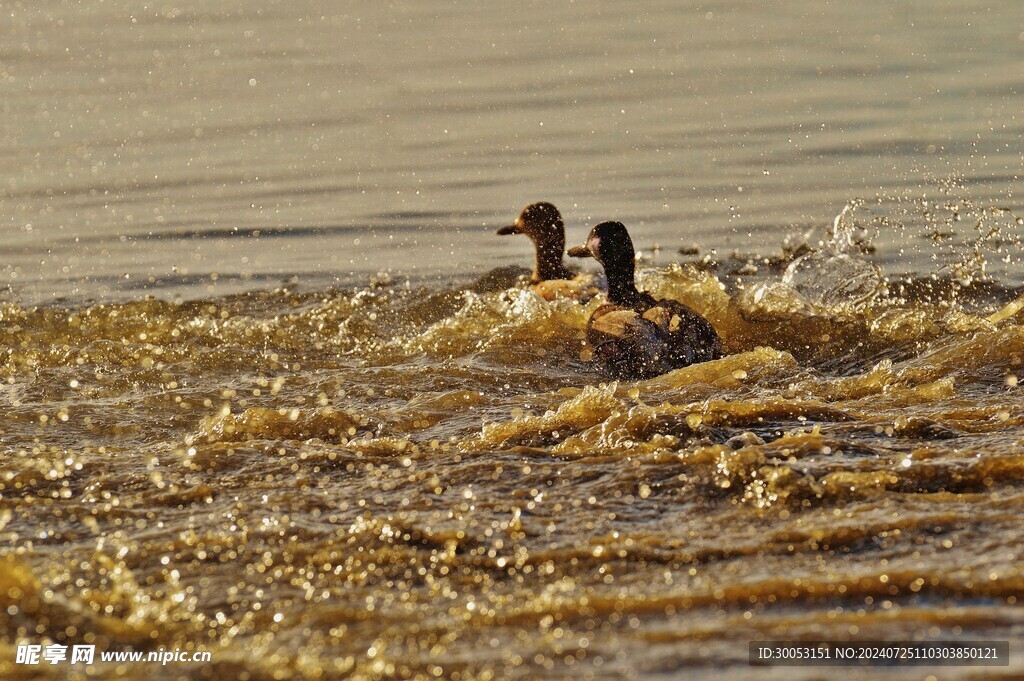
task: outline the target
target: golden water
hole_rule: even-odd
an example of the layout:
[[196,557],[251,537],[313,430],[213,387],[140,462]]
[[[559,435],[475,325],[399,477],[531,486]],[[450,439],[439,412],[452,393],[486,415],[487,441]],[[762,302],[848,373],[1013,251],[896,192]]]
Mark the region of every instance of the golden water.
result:
[[[172,2],[7,0],[0,24],[0,679],[86,677],[85,665],[15,665],[17,643],[94,643],[99,651],[207,650],[212,665],[96,664],[89,678],[329,679],[440,678],[834,678],[856,669],[750,670],[746,642],[754,639],[1010,639],[1014,667],[868,670],[860,678],[1020,679],[1024,641],[1024,450],[1021,156],[1024,66],[1020,0],[692,3],[599,0],[503,3],[186,0]],[[493,230],[536,199],[561,207],[573,245],[599,220],[622,220],[642,253],[640,284],[657,295],[681,299],[709,317],[726,342],[726,358],[642,382],[613,382],[582,358],[585,320],[598,303],[545,302],[493,267],[530,264],[526,239],[497,239]]]
[[[379,282],[354,289],[266,291],[208,299],[2,308],[2,536],[11,549],[0,565],[1,622],[8,635],[39,641],[94,642],[100,650],[200,649],[212,651],[214,664],[190,671],[201,678],[358,678],[651,677],[719,672],[746,679],[746,641],[759,638],[899,638],[953,636],[1022,640],[1021,510],[1024,499],[1024,412],[1017,383],[1024,359],[1020,292],[933,278],[892,283],[865,304],[815,303],[776,271],[748,283],[683,264],[641,271],[641,283],[656,294],[681,299],[709,316],[726,341],[728,356],[642,382],[611,382],[580,358],[588,307],[565,299],[547,303],[526,288],[428,289]],[[29,672],[6,647],[0,659],[5,679]],[[142,678],[153,670],[110,666],[102,674]]]

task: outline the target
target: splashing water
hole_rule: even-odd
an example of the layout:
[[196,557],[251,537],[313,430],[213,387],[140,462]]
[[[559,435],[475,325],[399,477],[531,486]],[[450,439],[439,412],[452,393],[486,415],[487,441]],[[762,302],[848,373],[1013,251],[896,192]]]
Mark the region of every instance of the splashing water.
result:
[[843,306],[856,308],[869,305],[878,298],[887,294],[885,279],[878,267],[855,252],[855,248],[859,242],[855,240],[859,229],[852,218],[857,208],[863,205],[864,201],[854,201],[847,204],[835,218],[819,250],[795,259],[787,268],[782,278],[782,285],[791,287],[814,304],[829,307]]
[[901,296],[885,296],[880,276],[859,251],[853,202],[837,217],[822,250],[797,258],[780,279],[730,285],[711,273],[680,265],[640,270],[639,283],[658,295],[681,300],[708,317],[726,340],[728,356],[645,381],[609,383],[597,366],[580,360],[586,319],[599,302],[544,301],[529,290],[415,289],[379,280],[353,290],[271,291],[177,303],[154,300],[33,308],[0,304],[4,423],[0,436],[0,532],[14,551],[0,563],[0,620],[8,632],[74,645],[86,631],[101,648],[154,647],[215,650],[212,674],[259,677],[270,667],[288,676],[520,676],[690,669],[680,654],[747,674],[735,642],[777,634],[887,638],[959,632],[1012,639],[1021,587],[1017,501],[1024,476],[1018,384],[1024,353],[1019,290],[963,288],[955,299],[936,295],[931,275],[901,282]]

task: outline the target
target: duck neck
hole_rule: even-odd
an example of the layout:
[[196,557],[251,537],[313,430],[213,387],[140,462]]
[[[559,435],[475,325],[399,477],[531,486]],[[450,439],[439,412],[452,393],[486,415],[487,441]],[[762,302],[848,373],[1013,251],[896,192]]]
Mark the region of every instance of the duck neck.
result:
[[633,260],[617,263],[612,267],[605,269],[608,286],[608,298],[613,304],[630,306],[641,296],[635,285],[635,266]]
[[563,265],[562,256],[564,249],[564,237],[560,239],[554,237],[536,241],[536,255],[533,279],[536,282],[555,279],[565,279],[572,278],[572,273]]

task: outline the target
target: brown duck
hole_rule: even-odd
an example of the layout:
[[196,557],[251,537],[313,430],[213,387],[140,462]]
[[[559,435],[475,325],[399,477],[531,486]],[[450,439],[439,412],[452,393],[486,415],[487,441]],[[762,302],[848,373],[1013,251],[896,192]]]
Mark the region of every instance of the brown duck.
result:
[[497,235],[523,234],[530,238],[535,248],[535,264],[530,282],[539,295],[550,301],[560,295],[570,297],[585,302],[593,297],[603,286],[594,275],[580,274],[577,269],[568,267],[562,262],[565,249],[564,223],[561,214],[553,204],[546,202],[535,202],[525,207],[513,224],[497,229]]
[[722,356],[722,343],[714,328],[704,317],[680,302],[673,300],[658,300],[646,292],[639,291],[635,285],[635,250],[625,226],[619,222],[603,222],[593,228],[585,244],[568,250],[569,255],[575,257],[594,257],[603,266],[608,284],[608,302],[595,310],[587,323],[587,340],[596,355],[614,376],[622,378],[649,378],[691,364],[717,359]]

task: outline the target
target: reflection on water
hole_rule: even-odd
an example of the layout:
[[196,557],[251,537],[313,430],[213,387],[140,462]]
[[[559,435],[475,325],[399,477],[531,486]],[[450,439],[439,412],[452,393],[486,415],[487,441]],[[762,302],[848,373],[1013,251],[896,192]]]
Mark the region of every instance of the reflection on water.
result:
[[[1024,449],[1019,378],[1024,360],[1020,247],[1021,28],[1010,3],[797,5],[649,3],[642,12],[618,3],[330,8],[303,2],[255,7],[221,0],[200,5],[10,5],[15,40],[0,43],[3,284],[0,300],[0,566],[0,677],[37,678],[40,669],[13,665],[15,642],[93,643],[101,650],[210,649],[212,666],[97,666],[101,678],[747,678],[746,641],[775,638],[991,638],[1022,644],[1020,536]],[[727,357],[640,382],[613,382],[584,357],[583,326],[599,301],[544,300],[517,284],[514,263],[530,264],[527,239],[496,239],[491,228],[537,198],[556,201],[577,237],[597,219],[623,219],[641,247],[640,287],[688,303],[716,325]],[[822,678],[789,669],[758,672],[774,678]],[[940,678],[990,678],[948,667]],[[892,668],[870,678],[921,678]]]

